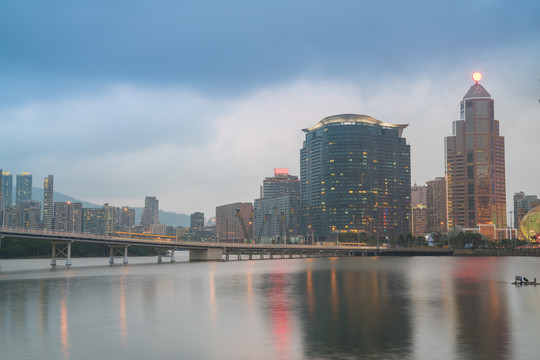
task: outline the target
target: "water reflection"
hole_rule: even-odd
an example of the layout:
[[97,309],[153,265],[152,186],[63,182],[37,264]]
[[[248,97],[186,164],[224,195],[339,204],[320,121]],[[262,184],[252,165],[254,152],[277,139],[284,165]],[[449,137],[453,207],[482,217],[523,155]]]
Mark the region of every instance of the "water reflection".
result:
[[126,311],[126,278],[125,276],[121,278],[119,286],[120,288],[119,311],[120,334],[124,348],[127,348],[128,344],[128,331]]
[[329,271],[308,271],[307,277],[297,277],[297,295],[305,298],[305,307],[301,308],[303,321],[304,337],[306,344],[305,353],[307,358],[320,357],[368,357],[385,352],[390,358],[394,354],[403,356],[409,349],[411,328],[409,313],[402,311],[408,302],[403,289],[403,275],[386,271],[357,268],[360,262],[335,262],[343,266],[334,265],[332,258]]
[[78,359],[113,358],[145,359],[154,356],[158,358],[250,359],[380,359],[523,359],[536,357],[535,342],[540,326],[540,288],[510,286],[508,277],[518,273],[534,274],[540,267],[540,259],[462,258],[324,258],[314,259],[259,261],[131,267],[131,273],[124,272],[125,267],[102,267],[76,272],[54,272],[0,281],[0,354],[7,359],[31,358]]
[[462,260],[460,268],[453,274],[458,285],[454,293],[456,298],[456,312],[455,317],[460,325],[457,336],[460,352],[469,358],[490,359],[505,359],[509,353],[509,331],[507,303],[504,291],[495,279],[490,276],[500,262],[494,257],[489,258],[468,258]]
[[283,272],[275,272],[270,275],[270,286],[269,293],[272,329],[276,358],[285,360],[291,358],[290,339],[291,334],[290,327],[290,299],[287,293],[286,276]]
[[66,360],[70,358],[70,353],[69,348],[70,350],[68,327],[68,322],[67,299],[67,291],[64,283],[61,294],[60,305],[60,338],[62,358]]

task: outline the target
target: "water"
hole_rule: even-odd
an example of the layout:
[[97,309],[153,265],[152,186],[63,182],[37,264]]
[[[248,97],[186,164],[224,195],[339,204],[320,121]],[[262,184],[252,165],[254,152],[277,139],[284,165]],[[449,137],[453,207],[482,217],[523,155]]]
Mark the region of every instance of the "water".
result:
[[73,267],[67,270],[60,261],[56,269],[49,269],[49,260],[0,260],[0,355],[2,359],[156,359],[171,358],[194,359],[529,359],[539,358],[536,343],[540,328],[540,286],[515,287],[509,284],[514,275],[540,276],[540,258],[524,257],[378,257],[298,259],[187,263],[187,253],[177,253],[177,263],[155,264],[155,258],[130,258],[130,264],[109,266],[107,258],[73,259]]

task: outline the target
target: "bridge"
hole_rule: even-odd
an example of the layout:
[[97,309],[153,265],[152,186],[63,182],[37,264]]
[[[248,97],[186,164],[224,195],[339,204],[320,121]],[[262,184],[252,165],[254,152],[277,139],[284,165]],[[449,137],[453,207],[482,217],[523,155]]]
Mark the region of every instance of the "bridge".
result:
[[402,255],[452,255],[452,249],[390,249],[382,247],[349,245],[345,246],[335,245],[281,244],[239,243],[207,242],[192,242],[180,241],[159,237],[151,239],[117,236],[113,236],[21,229],[3,228],[0,231],[0,252],[2,238],[27,239],[48,241],[52,244],[51,266],[56,266],[57,260],[65,260],[68,267],[72,265],[71,252],[71,245],[75,242],[103,244],[109,246],[109,264],[114,264],[115,257],[123,257],[123,263],[128,264],[128,246],[154,247],[158,252],[157,262],[161,263],[163,257],[169,257],[171,262],[175,262],[174,250],[189,250],[189,261],[221,261],[236,257],[237,260],[241,260],[243,255],[249,259],[261,259],[311,257],[346,256]]

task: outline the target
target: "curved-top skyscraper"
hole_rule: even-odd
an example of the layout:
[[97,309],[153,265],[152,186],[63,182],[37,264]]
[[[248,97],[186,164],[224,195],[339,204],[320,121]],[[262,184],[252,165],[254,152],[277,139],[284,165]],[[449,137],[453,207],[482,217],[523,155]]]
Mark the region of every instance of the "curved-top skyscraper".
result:
[[448,228],[451,229],[458,225],[465,228],[473,228],[483,224],[493,224],[497,228],[506,228],[506,204],[504,139],[499,133],[499,121],[494,119],[494,101],[489,93],[478,83],[480,76],[476,72],[475,82],[466,94],[461,102],[460,120],[453,121],[453,135],[445,138],[446,161]]
[[364,231],[380,237],[392,236],[409,231],[410,190],[410,147],[402,136],[403,129],[408,126],[385,123],[366,115],[345,114],[326,117],[313,126],[304,130],[306,137],[300,153],[301,221],[302,232],[309,241],[335,240],[340,233]]

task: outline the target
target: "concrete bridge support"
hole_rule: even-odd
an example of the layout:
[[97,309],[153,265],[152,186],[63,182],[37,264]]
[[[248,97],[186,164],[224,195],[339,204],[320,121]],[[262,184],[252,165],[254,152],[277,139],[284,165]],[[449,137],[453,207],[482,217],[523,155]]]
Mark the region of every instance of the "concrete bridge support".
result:
[[174,263],[175,261],[174,248],[168,249],[163,249],[158,248],[157,251],[158,251],[158,255],[157,262],[160,263],[162,262],[162,258],[165,257],[170,257],[171,259],[170,263]]
[[[126,265],[128,264],[128,246],[130,245],[108,245],[110,250],[109,264],[112,265],[114,264],[114,260],[115,256],[121,257],[122,255],[123,259],[123,264]],[[123,254],[122,252],[123,249]]]
[[51,241],[52,249],[51,266],[56,267],[56,262],[57,256],[61,258],[66,258],[66,267],[71,267],[71,241]]
[[[223,248],[209,248],[207,249],[193,249],[189,250],[189,261],[221,261],[223,253]],[[228,252],[226,258],[228,259]]]

